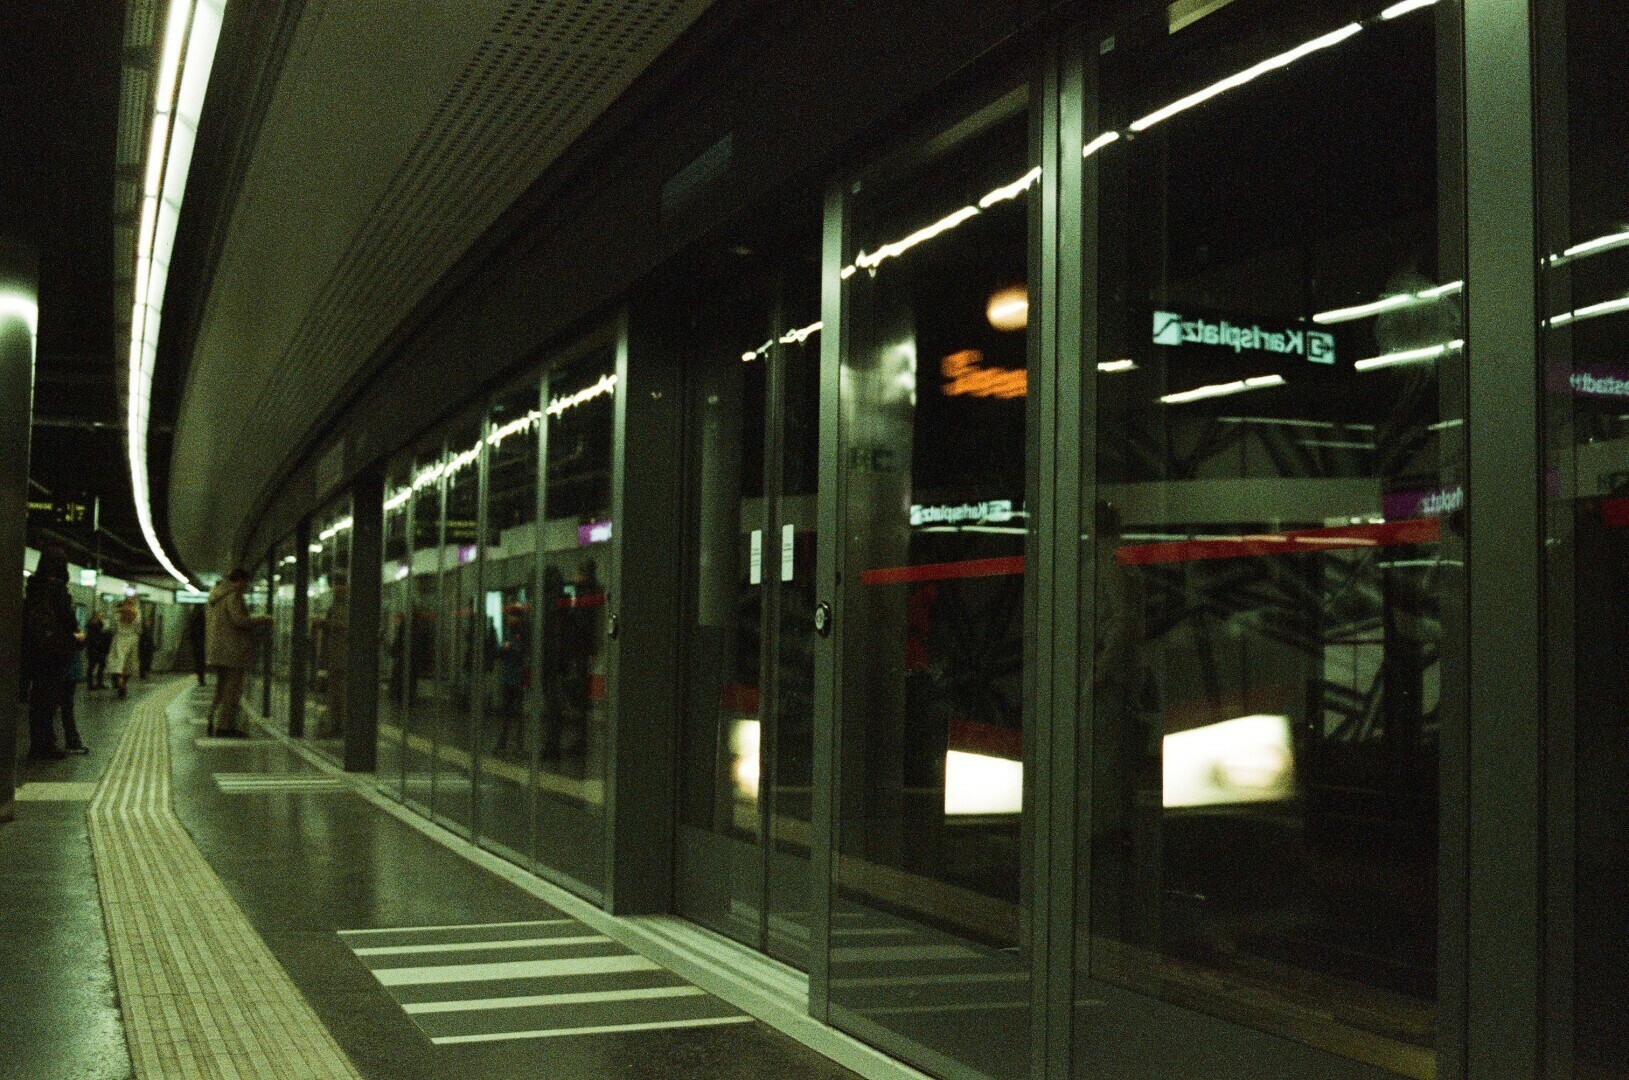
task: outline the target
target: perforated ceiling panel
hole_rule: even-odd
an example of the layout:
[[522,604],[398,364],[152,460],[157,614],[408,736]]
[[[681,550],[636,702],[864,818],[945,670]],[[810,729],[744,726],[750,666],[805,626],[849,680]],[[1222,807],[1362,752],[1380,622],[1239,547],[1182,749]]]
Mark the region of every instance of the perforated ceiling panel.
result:
[[170,488],[171,530],[182,557],[196,572],[217,569],[275,468],[303,440],[308,428],[419,299],[486,228],[705,8],[709,0],[463,0],[455,5],[438,0],[308,0],[248,167],[207,300],[176,433]]

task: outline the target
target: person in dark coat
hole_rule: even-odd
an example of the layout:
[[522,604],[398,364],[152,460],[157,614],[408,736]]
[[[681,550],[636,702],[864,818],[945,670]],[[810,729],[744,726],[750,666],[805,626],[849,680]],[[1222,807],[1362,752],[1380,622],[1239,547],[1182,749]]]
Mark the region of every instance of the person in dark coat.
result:
[[207,669],[205,645],[206,631],[206,610],[202,607],[196,607],[189,617],[187,628],[189,646],[192,653],[195,673],[199,687],[207,685],[206,674]]
[[[38,760],[58,760],[66,755],[55,738],[55,720],[71,677],[76,652],[82,640],[67,584],[67,559],[56,551],[41,552],[36,569],[25,587],[22,626],[22,671],[29,707],[30,735],[29,757]],[[67,718],[66,742],[70,751],[83,751],[70,714]]]
[[100,612],[92,614],[85,628],[86,639],[87,679],[87,690],[101,690],[105,684],[105,671],[109,653],[113,640],[113,635]]
[[139,677],[145,681],[150,674],[157,647],[155,617],[150,613],[145,615],[142,621],[138,642],[138,655]]

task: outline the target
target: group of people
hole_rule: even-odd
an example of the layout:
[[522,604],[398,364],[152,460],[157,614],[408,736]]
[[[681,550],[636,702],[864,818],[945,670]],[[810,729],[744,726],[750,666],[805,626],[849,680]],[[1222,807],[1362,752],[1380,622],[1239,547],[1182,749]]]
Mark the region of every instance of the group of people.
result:
[[[89,752],[78,733],[75,715],[75,694],[80,681],[97,690],[110,674],[121,698],[126,697],[129,678],[144,673],[142,661],[143,617],[135,597],[128,597],[115,608],[110,626],[96,613],[81,627],[68,587],[68,564],[60,551],[43,551],[25,587],[22,624],[21,657],[22,690],[28,705],[30,729],[30,758],[52,760]],[[59,745],[56,734],[59,716],[63,739]]]
[[[36,760],[59,760],[70,754],[89,753],[77,729],[74,696],[81,681],[90,689],[101,689],[110,678],[120,699],[127,698],[130,679],[147,676],[152,660],[152,628],[135,597],[126,597],[107,620],[95,612],[81,625],[68,589],[68,564],[62,552],[45,550],[25,586],[21,641],[21,674],[30,727],[29,756]],[[210,734],[240,738],[239,705],[247,669],[253,664],[256,631],[270,619],[248,613],[245,600],[248,573],[238,568],[213,588],[205,607],[202,650],[216,675],[216,693],[209,717]],[[59,716],[63,742],[56,740]]]

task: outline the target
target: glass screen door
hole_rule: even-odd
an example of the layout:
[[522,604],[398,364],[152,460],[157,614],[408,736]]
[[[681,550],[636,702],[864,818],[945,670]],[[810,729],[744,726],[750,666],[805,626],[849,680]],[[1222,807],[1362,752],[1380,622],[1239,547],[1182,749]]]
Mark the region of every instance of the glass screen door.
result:
[[808,890],[813,734],[813,641],[815,506],[818,447],[818,210],[810,199],[807,214],[788,217],[807,226],[755,231],[748,240],[696,255],[679,276],[692,318],[673,344],[687,358],[687,535],[685,712],[682,733],[677,897],[680,914],[788,963],[806,967],[810,928]]

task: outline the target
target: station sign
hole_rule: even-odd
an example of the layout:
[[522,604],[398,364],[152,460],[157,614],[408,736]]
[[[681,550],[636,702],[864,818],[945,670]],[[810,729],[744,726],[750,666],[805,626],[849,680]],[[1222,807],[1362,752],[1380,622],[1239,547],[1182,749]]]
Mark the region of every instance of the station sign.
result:
[[976,503],[946,504],[913,504],[910,508],[910,526],[917,527],[936,525],[954,525],[971,523],[986,524],[1007,523],[1023,513],[1016,509],[1013,500],[988,500]]
[[1253,322],[1247,325],[1224,319],[1211,320],[1201,317],[1191,317],[1178,312],[1155,310],[1152,319],[1152,344],[1169,347],[1190,346],[1229,350],[1237,356],[1249,353],[1276,356],[1295,356],[1318,364],[1335,364],[1336,358],[1334,334],[1298,326],[1264,327]]

